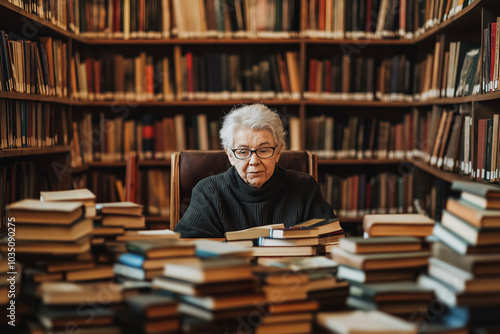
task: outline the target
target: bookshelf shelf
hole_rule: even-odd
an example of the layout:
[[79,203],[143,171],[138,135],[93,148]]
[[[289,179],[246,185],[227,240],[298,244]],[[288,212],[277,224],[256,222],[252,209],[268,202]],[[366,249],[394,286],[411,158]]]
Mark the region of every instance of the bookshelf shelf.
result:
[[310,45],[319,44],[340,45],[344,44],[345,45],[361,45],[365,46],[370,45],[413,45],[414,41],[410,39],[375,39],[371,38],[361,39],[338,39],[316,38],[304,38],[303,41],[307,44],[312,44]]
[[411,102],[397,102],[375,101],[365,101],[343,100],[338,100],[334,101],[328,100],[304,100],[304,105],[317,106],[352,106],[357,107],[355,106],[364,107],[393,107],[397,108],[398,107],[405,108],[411,106]]
[[301,105],[301,100],[279,100],[219,100],[215,101],[211,100],[189,100],[157,101],[72,101],[71,104],[75,106],[90,107],[110,107],[117,106],[152,107],[161,107],[204,106],[214,106],[214,104],[222,106],[229,106],[246,103],[261,102],[268,105]]
[[[7,0],[0,0],[0,7],[3,7],[2,14],[2,24],[14,23],[14,25],[19,26],[20,22],[27,23],[21,19],[26,18],[32,21],[37,24],[26,26],[27,32],[28,34],[39,33],[33,29],[44,30],[52,35],[55,33],[59,35],[63,36],[67,38],[76,38],[75,34],[59,27],[56,25],[42,18],[35,14],[28,12],[21,8],[14,5]],[[9,13],[5,13],[5,9],[9,11]]]
[[400,159],[318,159],[318,165],[379,165],[398,164],[404,161]]
[[456,173],[444,171],[438,169],[428,165],[428,164],[420,160],[414,159],[410,159],[411,163],[418,168],[438,178],[451,183],[455,181],[471,181],[470,177],[460,175]]
[[15,100],[23,100],[39,102],[55,103],[67,105],[71,105],[73,101],[67,98],[56,97],[54,96],[46,96],[35,94],[31,94],[12,92],[8,92],[2,91],[4,92],[0,92],[0,98],[3,98]]
[[68,152],[70,151],[70,146],[56,146],[54,147],[31,148],[8,149],[0,150],[0,158],[7,158],[12,157],[27,156],[53,154]]
[[[121,161],[94,161],[89,163],[85,166],[81,168],[125,168],[127,162]],[[139,167],[169,167],[171,163],[169,159],[167,160],[145,160],[139,161]]]
[[112,38],[108,39],[104,38],[100,39],[84,38],[78,38],[78,41],[90,45],[216,45],[235,45],[250,44],[254,45],[263,44],[277,44],[281,45],[288,44],[298,44],[304,40],[297,38],[284,39],[280,38],[250,38],[230,39],[226,38],[220,39],[215,38],[205,39],[200,38],[194,39],[181,39],[177,38],[165,39],[114,39]]

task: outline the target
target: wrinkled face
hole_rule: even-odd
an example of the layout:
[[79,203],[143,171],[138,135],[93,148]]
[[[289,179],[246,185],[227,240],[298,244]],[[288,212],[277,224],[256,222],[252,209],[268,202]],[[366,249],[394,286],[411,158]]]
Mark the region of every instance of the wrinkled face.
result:
[[[225,149],[231,163],[237,170],[241,178],[248,184],[254,187],[259,188],[270,179],[274,172],[276,163],[277,163],[280,157],[281,151],[276,148],[273,156],[267,159],[259,158],[256,153],[252,153],[250,157],[244,160],[238,159],[234,156],[230,147]],[[267,130],[260,130],[256,131],[245,128],[236,131],[234,138],[232,149],[247,149],[254,150],[267,147],[275,147],[276,143],[273,138],[272,134]]]

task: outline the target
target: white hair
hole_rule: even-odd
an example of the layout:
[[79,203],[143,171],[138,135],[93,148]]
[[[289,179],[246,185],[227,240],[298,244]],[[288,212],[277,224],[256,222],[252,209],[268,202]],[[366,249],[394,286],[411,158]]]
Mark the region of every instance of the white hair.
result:
[[285,137],[286,133],[282,122],[278,114],[263,104],[259,103],[254,103],[256,104],[238,106],[232,109],[224,118],[222,126],[219,132],[220,137],[223,148],[227,148],[232,146],[235,133],[242,128],[247,128],[251,130],[266,130],[271,133],[277,145],[277,149],[282,150],[285,146]]

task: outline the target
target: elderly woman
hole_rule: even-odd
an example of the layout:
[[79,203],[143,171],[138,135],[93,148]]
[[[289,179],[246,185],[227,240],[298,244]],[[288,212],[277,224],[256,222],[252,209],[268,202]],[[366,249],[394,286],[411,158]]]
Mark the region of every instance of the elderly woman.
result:
[[174,230],[180,232],[182,237],[223,237],[225,232],[276,223],[282,223],[289,227],[311,218],[335,218],[332,208],[322,197],[319,186],[313,177],[307,174],[282,168],[277,165],[285,145],[285,131],[278,115],[262,104],[253,104],[235,108],[225,116],[220,133],[221,142],[232,166],[226,172],[203,179],[193,189],[190,205]]

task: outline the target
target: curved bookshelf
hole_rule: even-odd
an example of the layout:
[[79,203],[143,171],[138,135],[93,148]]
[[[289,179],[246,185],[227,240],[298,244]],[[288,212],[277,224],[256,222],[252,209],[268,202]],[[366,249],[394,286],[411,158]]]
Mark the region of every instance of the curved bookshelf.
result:
[[70,146],[55,146],[53,147],[31,148],[20,148],[8,149],[0,150],[0,158],[18,157],[23,156],[27,156],[53,154],[68,152],[70,151]]
[[183,100],[159,101],[86,101],[81,101],[73,100],[70,104],[74,106],[91,107],[101,107],[124,106],[158,107],[204,106],[210,106],[219,105],[224,106],[248,103],[261,102],[268,105],[298,105],[303,102],[300,100],[281,100],[277,99],[271,100],[262,100],[254,99],[256,100],[241,99],[239,100]]
[[326,100],[328,99],[323,100],[321,99],[317,100],[307,99],[302,100],[305,105],[318,106],[338,106],[371,107],[411,107],[411,102],[385,101],[381,101],[377,100],[371,101],[366,101],[344,100]]
[[420,160],[414,159],[409,160],[413,165],[422,170],[436,177],[451,183],[455,181],[463,181],[478,182],[474,181],[469,177],[457,174],[458,173],[444,171],[433,167],[424,162]]
[[318,165],[379,165],[398,164],[406,160],[398,159],[318,159]]

